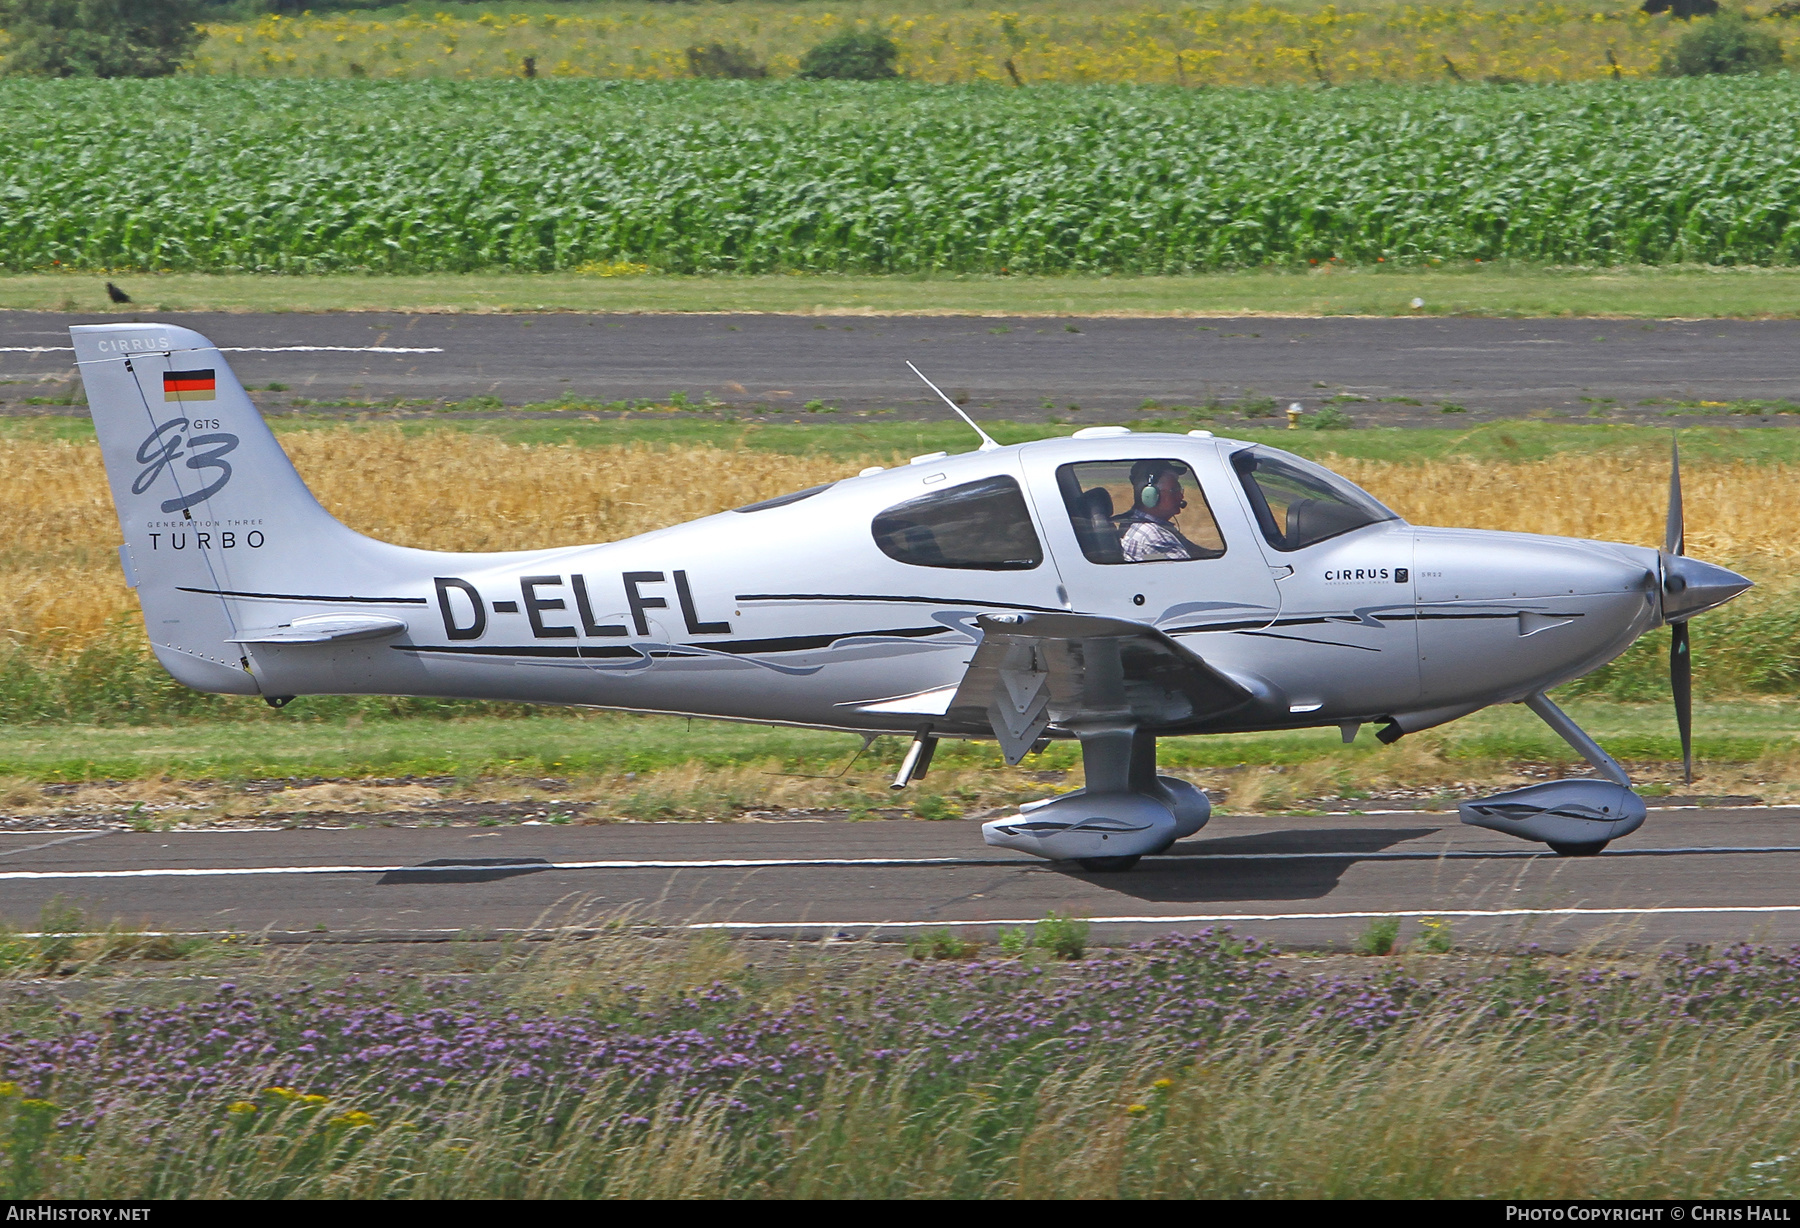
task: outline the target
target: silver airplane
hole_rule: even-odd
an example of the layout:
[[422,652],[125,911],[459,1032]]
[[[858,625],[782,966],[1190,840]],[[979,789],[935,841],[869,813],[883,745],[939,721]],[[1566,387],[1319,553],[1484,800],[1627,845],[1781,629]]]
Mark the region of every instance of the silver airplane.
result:
[[984,824],[985,841],[1096,871],[1121,870],[1201,829],[1211,814],[1204,792],[1155,768],[1158,737],[1337,726],[1347,743],[1368,723],[1385,743],[1501,703],[1524,702],[1596,768],[1598,776],[1543,783],[1462,804],[1463,821],[1589,856],[1642,824],[1647,811],[1625,771],[1545,695],[1614,658],[1651,628],[1673,624],[1672,678],[1684,760],[1692,772],[1687,620],[1750,587],[1741,575],[1684,556],[1678,467],[1673,470],[1664,548],[1410,524],[1341,476],[1282,450],[1196,431],[1181,436],[1096,426],[1062,438],[1004,447],[987,437],[968,455],[936,454],[613,543],[505,553],[439,553],[377,542],[340,524],[313,498],[215,346],[184,327],[113,323],[70,329],[124,537],[119,556],[160,663],[197,691],[261,696],[278,708],[301,694],[383,694],[519,701],[705,717],[912,738],[893,787],[924,777],[940,738],[996,739],[1010,765],[1054,739],[1079,740],[1086,786]]

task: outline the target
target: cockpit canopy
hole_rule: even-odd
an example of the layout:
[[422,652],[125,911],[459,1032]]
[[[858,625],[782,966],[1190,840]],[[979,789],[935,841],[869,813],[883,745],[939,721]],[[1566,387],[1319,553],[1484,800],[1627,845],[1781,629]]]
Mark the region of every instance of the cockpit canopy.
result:
[[[1077,544],[1088,562],[1104,565],[1220,559],[1230,548],[1195,464],[1160,450],[1058,464],[1054,480]],[[1027,571],[1040,567],[1048,555],[1035,527],[1030,500],[1016,477],[1000,473],[943,486],[884,508],[870,523],[874,542],[886,557],[913,566],[962,570]],[[1399,520],[1397,515],[1354,485],[1318,465],[1272,447],[1230,444],[1229,463],[1264,538],[1276,551],[1296,551],[1372,524]],[[826,488],[814,488],[737,510],[751,513],[807,499]],[[945,479],[942,473],[926,477],[927,486]]]

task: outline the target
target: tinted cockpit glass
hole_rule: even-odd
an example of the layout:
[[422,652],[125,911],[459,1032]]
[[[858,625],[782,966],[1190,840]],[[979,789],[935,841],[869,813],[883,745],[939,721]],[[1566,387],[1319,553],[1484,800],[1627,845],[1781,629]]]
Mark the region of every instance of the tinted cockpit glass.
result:
[[1168,458],[1132,458],[1061,465],[1056,477],[1075,534],[1086,560],[1100,565],[1218,558],[1224,554],[1224,543],[1206,498],[1192,470],[1183,462]]
[[1043,552],[1018,482],[1009,476],[997,476],[939,491],[890,507],[875,518],[871,530],[882,553],[902,563],[939,568],[993,570],[1029,570],[1042,564]]
[[1264,537],[1276,550],[1294,551],[1370,524],[1398,519],[1397,515],[1354,486],[1324,468],[1292,456],[1261,449],[1247,449],[1234,454],[1230,460],[1240,478]]

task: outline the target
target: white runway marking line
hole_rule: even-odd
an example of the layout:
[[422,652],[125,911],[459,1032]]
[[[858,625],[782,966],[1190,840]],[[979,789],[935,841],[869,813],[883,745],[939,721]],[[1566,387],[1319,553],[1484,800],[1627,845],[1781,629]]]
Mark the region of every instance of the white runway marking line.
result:
[[[263,353],[298,352],[356,352],[410,354],[443,353],[442,347],[343,346],[339,345],[291,345],[284,346],[218,347],[220,353],[258,352]],[[28,353],[73,352],[73,347],[51,346],[33,347],[0,347],[0,352]]]
[[[1592,917],[1725,914],[1800,914],[1800,905],[1773,905],[1769,906],[1699,906],[1461,910],[1456,909],[1364,911],[1308,913],[1156,915],[1083,917],[1079,919],[1090,924],[1176,924],[1380,919],[1498,919],[1518,917]],[[1039,919],[1023,919],[856,922],[727,922],[689,923],[678,928],[694,930],[864,930],[991,926],[1035,926]]]
[[327,345],[291,345],[286,346],[252,347],[219,347],[222,353],[258,352],[265,353],[294,352],[359,352],[405,354],[443,353],[442,347],[349,346]]
[[613,860],[551,863],[523,860],[513,864],[395,865],[345,865],[201,868],[168,868],[74,871],[0,871],[0,881],[19,880],[102,879],[166,877],[226,877],[267,875],[380,874],[403,872],[411,874],[562,870],[752,868],[777,867],[829,867],[1046,865],[1036,859],[880,858],[872,859],[727,859],[703,861],[679,860]]
[[[1613,907],[1609,908],[1427,909],[1348,911],[1304,913],[1135,915],[1080,917],[1084,923],[1157,925],[1393,919],[1476,919],[1798,914],[1800,905],[1738,906]],[[651,928],[696,931],[794,931],[837,932],[1037,925],[1043,918],[1026,917],[977,920],[704,922],[648,923]],[[559,931],[540,928],[498,927],[487,929],[464,927],[352,931],[282,930],[233,931],[215,930],[175,931],[144,930],[131,932],[139,937],[309,937],[321,941],[370,940],[384,936],[427,935],[538,935],[561,932],[597,933],[581,926]],[[101,935],[97,932],[19,932],[12,936],[23,939]]]
[[[0,881],[46,881],[143,878],[185,878],[388,873],[428,874],[479,871],[544,871],[787,868],[1027,867],[1048,869],[1058,863],[1028,857],[954,858],[892,858],[680,859],[623,859],[562,862],[524,861],[502,865],[466,863],[432,866],[414,864],[157,868],[113,870],[0,871]],[[1549,851],[1529,850],[1449,850],[1441,852],[1301,852],[1193,854],[1158,857],[1150,866],[1184,862],[1298,861],[1318,860],[1399,861],[1561,859]],[[1688,855],[1800,853],[1800,846],[1711,847],[1619,850],[1584,862],[1614,858]]]

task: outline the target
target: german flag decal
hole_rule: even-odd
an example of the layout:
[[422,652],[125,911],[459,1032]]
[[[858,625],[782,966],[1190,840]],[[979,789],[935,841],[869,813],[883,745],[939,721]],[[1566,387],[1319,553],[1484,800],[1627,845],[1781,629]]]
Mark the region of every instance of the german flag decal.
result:
[[168,371],[163,376],[164,402],[210,401],[215,399],[215,373],[212,369],[183,371]]

